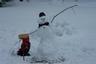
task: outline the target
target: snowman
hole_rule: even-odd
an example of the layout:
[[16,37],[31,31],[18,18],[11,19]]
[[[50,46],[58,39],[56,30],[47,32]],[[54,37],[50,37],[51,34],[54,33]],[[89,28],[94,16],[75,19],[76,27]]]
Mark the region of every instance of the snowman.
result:
[[55,58],[55,54],[57,53],[55,42],[56,43],[55,39],[56,41],[56,36],[62,36],[64,31],[64,30],[63,26],[64,28],[63,24],[53,24],[49,21],[48,20],[45,13],[44,12],[40,12],[39,16],[39,20],[37,21],[38,25],[38,30],[37,28],[36,32],[35,32],[30,35],[34,35],[34,34],[38,36],[40,39],[40,40],[37,50],[37,54],[36,55],[40,61],[43,60],[53,60]]

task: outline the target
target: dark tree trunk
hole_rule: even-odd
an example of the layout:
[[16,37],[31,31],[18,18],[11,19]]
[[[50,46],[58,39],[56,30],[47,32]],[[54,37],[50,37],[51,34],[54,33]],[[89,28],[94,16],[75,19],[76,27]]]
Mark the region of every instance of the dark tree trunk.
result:
[[20,0],[20,2],[23,2],[23,0]]

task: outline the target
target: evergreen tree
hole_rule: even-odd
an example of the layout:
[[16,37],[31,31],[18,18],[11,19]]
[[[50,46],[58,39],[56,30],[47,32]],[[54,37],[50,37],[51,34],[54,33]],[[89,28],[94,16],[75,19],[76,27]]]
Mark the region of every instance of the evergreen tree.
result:
[[5,0],[0,0],[0,7],[4,6],[2,5],[5,4]]
[[11,0],[0,0],[0,7],[2,7],[7,3],[5,2],[13,1]]

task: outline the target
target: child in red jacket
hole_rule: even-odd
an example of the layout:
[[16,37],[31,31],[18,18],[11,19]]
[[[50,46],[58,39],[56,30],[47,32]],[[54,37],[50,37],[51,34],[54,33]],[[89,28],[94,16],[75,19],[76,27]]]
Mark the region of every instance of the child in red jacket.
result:
[[27,34],[20,34],[19,37],[19,39],[23,40],[22,41],[21,48],[17,51],[17,55],[24,56],[30,56],[29,52],[30,48],[30,46],[29,35]]

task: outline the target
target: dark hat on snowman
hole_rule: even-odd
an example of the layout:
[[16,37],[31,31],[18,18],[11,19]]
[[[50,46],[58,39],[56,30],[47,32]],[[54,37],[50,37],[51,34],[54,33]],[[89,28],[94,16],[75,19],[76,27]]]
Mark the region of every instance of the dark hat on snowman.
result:
[[39,15],[39,17],[47,16],[46,15],[44,12],[40,12]]

